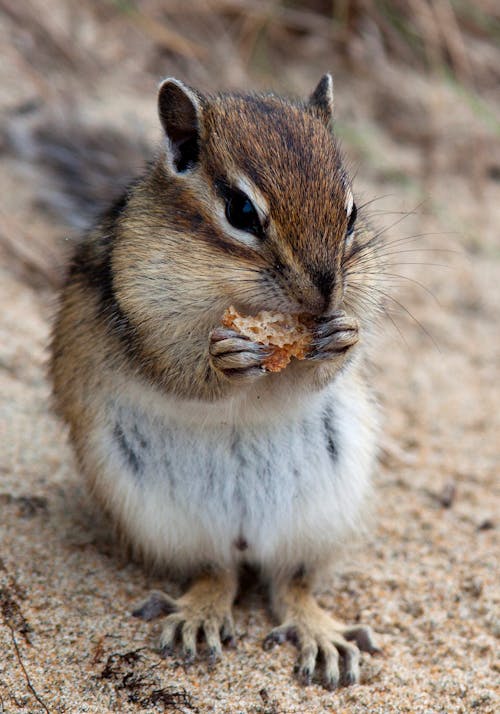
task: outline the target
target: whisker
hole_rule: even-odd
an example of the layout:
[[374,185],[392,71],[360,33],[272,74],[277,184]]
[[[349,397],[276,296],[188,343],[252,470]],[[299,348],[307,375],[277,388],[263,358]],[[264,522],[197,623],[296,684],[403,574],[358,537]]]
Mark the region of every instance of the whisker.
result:
[[419,210],[423,204],[421,201],[413,211],[404,214],[394,222],[377,232],[374,237],[378,238],[385,233],[398,225],[408,217],[415,214],[415,212]]
[[409,349],[409,344],[404,335],[404,334],[399,326],[395,320],[394,320],[389,311],[384,311],[385,316],[387,317],[396,330],[404,344],[407,349]]
[[423,232],[400,237],[387,241],[384,240],[383,245],[386,246],[394,245],[399,243],[408,242],[422,238],[440,236],[445,236],[456,235],[455,231],[446,231],[448,232],[440,231],[432,231],[427,232]]
[[[387,318],[398,334],[406,348],[409,349],[409,345],[401,329],[391,314],[391,310],[386,308],[380,303],[374,301],[373,296],[363,294],[363,286],[359,286],[361,290],[356,289],[357,294],[356,296],[356,300],[362,307],[367,304]],[[346,306],[351,307],[354,314],[358,319],[362,320],[363,316],[358,314],[357,310],[352,305],[349,300],[346,300]]]
[[436,304],[440,307],[442,307],[437,297],[429,288],[419,281],[411,277],[402,275],[382,272],[383,273],[374,273],[374,277],[371,278],[371,280],[378,280],[381,282],[385,282],[383,277],[388,277],[399,280],[404,280],[416,285],[426,292],[426,293],[432,297]]
[[396,251],[385,253],[376,253],[374,256],[372,249],[365,251],[360,251],[346,260],[345,266],[348,271],[353,267],[359,270],[365,266],[372,267],[380,266],[382,268],[403,265],[421,265],[448,268],[454,267],[449,264],[442,264],[412,261],[391,261],[384,260],[388,257],[406,253],[417,253],[417,257],[420,250],[410,251]]
[[356,296],[356,300],[361,300],[366,308],[367,305],[369,308],[377,313],[383,314],[387,312],[388,306],[374,295],[374,292],[379,292],[372,288],[368,290],[368,286],[352,283],[348,286]]
[[367,206],[372,204],[378,201],[382,200],[386,198],[392,198],[396,195],[394,194],[383,194],[385,195],[378,196],[373,198],[358,206],[358,210],[362,210],[363,209]]
[[411,266],[409,265],[416,266],[437,267],[441,268],[450,269],[453,267],[446,264],[442,264],[423,262],[392,262],[390,263],[386,263],[387,267],[398,266]]
[[352,261],[352,265],[348,266],[350,261],[347,262],[347,268],[345,268],[346,273],[349,272],[355,273],[356,272],[361,275],[364,271],[358,268],[365,266],[372,267],[378,269],[373,272],[380,272],[379,268],[393,267],[398,266],[407,266],[414,265],[418,266],[437,267],[449,269],[453,269],[453,266],[449,264],[442,264],[417,261],[406,261],[402,262],[398,261],[383,261],[379,263],[377,262],[376,258],[371,258],[367,256],[360,260]]
[[431,341],[437,350],[441,353],[439,346],[434,338],[431,334],[415,316],[400,302],[395,298],[387,293],[383,291],[378,288],[373,288],[376,290],[385,298],[391,300],[403,310],[420,328],[423,332]]
[[359,244],[347,259],[347,263],[355,260],[358,265],[366,264],[366,260],[371,262],[389,255],[394,255],[405,252],[432,252],[455,253],[460,254],[460,251],[454,251],[453,249],[427,248],[419,248],[404,250],[390,251],[388,249],[411,242],[420,238],[437,235],[444,235],[440,233],[427,232],[427,233],[414,234],[386,242],[374,236],[365,243]]
[[434,253],[457,253],[456,251],[444,249],[422,249],[408,250],[403,250],[383,252],[378,254],[378,258],[385,258],[396,255],[410,254],[416,254],[429,252]]
[[[414,215],[420,215],[414,210],[406,211],[384,210],[372,210],[368,212],[363,212],[363,217],[369,216],[382,215],[407,215],[405,216]],[[361,205],[360,210],[363,208]]]

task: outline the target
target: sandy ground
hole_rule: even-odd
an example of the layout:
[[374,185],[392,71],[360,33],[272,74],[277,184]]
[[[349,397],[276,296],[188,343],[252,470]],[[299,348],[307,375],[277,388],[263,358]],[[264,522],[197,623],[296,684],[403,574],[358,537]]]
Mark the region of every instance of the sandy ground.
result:
[[[291,644],[265,653],[260,643],[272,624],[261,592],[244,592],[236,607],[237,645],[213,671],[202,660],[189,668],[159,658],[156,648],[160,625],[140,622],[129,614],[150,588],[176,588],[121,558],[110,544],[107,527],[89,504],[62,426],[50,410],[50,388],[45,375],[48,340],[55,296],[43,280],[54,269],[54,237],[64,234],[61,226],[34,205],[40,178],[24,176],[20,160],[8,158],[0,165],[3,229],[45,244],[37,264],[46,266],[38,284],[15,250],[0,252],[0,436],[0,712],[198,712],[271,714],[301,712],[428,714],[450,712],[491,714],[500,711],[499,533],[500,335],[500,266],[498,172],[487,169],[470,177],[474,163],[450,148],[455,140],[470,153],[479,134],[464,113],[459,122],[469,129],[450,138],[447,128],[463,105],[444,91],[441,132],[446,146],[433,157],[437,167],[430,177],[422,167],[422,149],[379,127],[369,110],[353,98],[340,100],[341,119],[369,137],[368,149],[347,134],[344,143],[358,174],[356,185],[365,197],[391,195],[377,210],[407,211],[425,199],[425,210],[389,230],[388,240],[432,231],[426,239],[394,245],[393,267],[384,287],[416,317],[418,324],[397,303],[383,325],[375,351],[374,382],[383,410],[383,450],[376,478],[375,518],[366,538],[342,560],[331,583],[326,583],[320,601],[339,619],[372,625],[384,655],[363,657],[361,685],[329,694],[316,684],[302,689],[292,678],[294,652]],[[154,125],[154,98],[147,90],[134,98],[135,115]],[[9,108],[30,94],[11,83],[3,93],[1,106]],[[114,114],[108,103],[88,111],[107,117]],[[424,284],[431,294],[415,283],[392,278],[396,272]],[[373,216],[389,223],[400,216]],[[296,90],[305,88],[305,78],[297,79]]]

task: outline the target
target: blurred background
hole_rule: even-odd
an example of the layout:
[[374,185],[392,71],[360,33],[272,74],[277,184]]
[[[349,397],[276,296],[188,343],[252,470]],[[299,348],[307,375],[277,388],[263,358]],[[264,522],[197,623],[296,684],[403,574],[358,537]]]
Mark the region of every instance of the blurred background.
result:
[[[500,4],[495,0],[309,0],[256,0],[248,3],[242,0],[0,0],[0,106],[2,126],[0,149],[3,155],[0,250],[16,270],[42,273],[37,279],[58,282],[53,270],[57,238],[52,216],[49,236],[45,234],[43,213],[26,218],[33,200],[47,193],[48,174],[27,189],[25,171],[21,189],[16,182],[23,163],[35,165],[37,147],[31,143],[33,128],[65,121],[76,147],[87,146],[87,129],[107,127],[124,130],[138,141],[158,138],[154,93],[159,79],[172,74],[206,91],[225,89],[269,89],[301,96],[308,94],[325,70],[334,73],[336,97],[336,131],[341,137],[360,192],[367,183],[369,198],[378,198],[377,211],[386,206],[381,196],[398,196],[388,205],[396,211],[420,207],[441,217],[441,231],[457,231],[466,250],[478,250],[477,222],[487,229],[488,201],[484,190],[488,181],[498,184],[500,172]],[[465,216],[455,214],[457,198],[477,208]],[[141,153],[131,160],[131,174],[135,171]],[[106,134],[100,136],[97,149],[106,147]],[[109,137],[110,156],[118,151]]]

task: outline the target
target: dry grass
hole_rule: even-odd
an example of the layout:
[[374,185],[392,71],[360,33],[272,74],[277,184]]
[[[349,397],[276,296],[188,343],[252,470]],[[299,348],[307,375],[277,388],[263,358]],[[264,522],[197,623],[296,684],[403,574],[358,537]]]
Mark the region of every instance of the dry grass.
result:
[[[343,86],[351,86],[365,99],[362,104],[347,100],[347,114],[365,117],[361,121],[344,122],[341,115],[338,128],[357,161],[367,160],[382,167],[380,129],[396,139],[416,143],[424,156],[418,178],[428,190],[433,177],[443,170],[443,161],[456,171],[469,141],[476,145],[467,172],[479,186],[485,173],[496,170],[497,158],[484,148],[500,130],[495,113],[495,91],[500,81],[500,5],[493,0],[470,2],[458,0],[319,0],[288,2],[273,0],[169,0],[111,0],[106,1],[0,0],[2,54],[4,66],[0,101],[8,127],[22,123],[25,114],[49,109],[52,115],[73,115],[94,98],[108,107],[112,123],[126,112],[112,107],[126,93],[151,97],[159,76],[173,73],[205,89],[267,87],[290,92],[302,92],[325,70],[333,67]],[[17,272],[53,284],[53,251],[44,255],[43,241],[25,227],[21,216],[13,214],[5,204],[1,210],[0,247]],[[447,110],[435,88],[437,84],[456,95],[477,121],[469,140],[443,126],[442,118]],[[402,179],[408,180],[408,170],[402,170]],[[4,135],[0,148],[9,144]]]
[[[347,62],[351,70],[370,71],[358,63],[360,47],[372,54],[372,60],[381,55],[430,73],[449,71],[459,80],[480,92],[484,85],[498,80],[500,71],[495,53],[500,35],[500,6],[493,0],[432,0],[319,0],[288,2],[277,0],[192,0],[188,1],[134,0],[88,0],[83,3],[70,0],[64,4],[52,1],[33,0],[17,3],[12,0],[0,0],[0,11],[7,20],[14,35],[12,46],[5,49],[18,55],[18,61],[26,68],[30,63],[32,72],[41,74],[45,64],[50,62],[69,74],[92,75],[106,64],[106,60],[113,52],[130,50],[128,43],[131,34],[142,34],[153,51],[188,63],[202,63],[210,70],[225,71],[217,63],[219,55],[216,45],[222,44],[227,65],[235,62],[251,75],[261,71],[265,55],[275,66],[300,56],[302,61],[315,57],[315,43],[332,51],[337,63]],[[100,45],[108,30],[115,36],[113,41]],[[34,55],[42,64],[29,62]],[[95,52],[89,53],[84,49],[91,46]]]

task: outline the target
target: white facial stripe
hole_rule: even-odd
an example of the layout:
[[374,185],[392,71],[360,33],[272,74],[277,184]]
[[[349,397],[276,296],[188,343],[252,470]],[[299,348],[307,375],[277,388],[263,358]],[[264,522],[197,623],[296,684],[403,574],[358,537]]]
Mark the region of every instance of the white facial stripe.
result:
[[353,209],[354,204],[354,200],[352,192],[350,188],[348,188],[346,194],[345,207],[348,218],[351,214]]
[[245,176],[240,174],[241,175],[235,175],[234,180],[234,186],[247,195],[252,202],[260,218],[261,222],[263,222],[267,219],[269,212],[269,204],[263,195],[255,185],[251,183],[249,179]]

